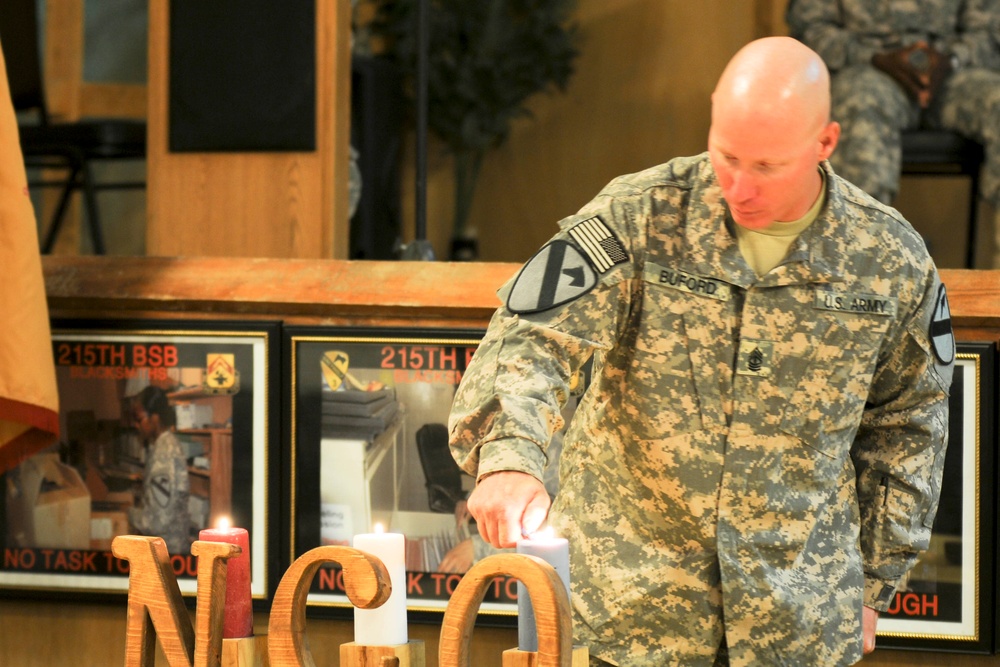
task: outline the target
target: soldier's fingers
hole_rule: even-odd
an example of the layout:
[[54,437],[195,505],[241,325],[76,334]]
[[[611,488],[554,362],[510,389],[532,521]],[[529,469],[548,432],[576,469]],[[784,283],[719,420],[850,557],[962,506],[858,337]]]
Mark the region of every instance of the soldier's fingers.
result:
[[517,541],[521,539],[523,533],[521,520],[522,514],[521,508],[514,508],[512,507],[505,510],[501,520],[498,525],[498,535],[499,543],[495,545],[501,548],[507,548],[515,546]]
[[485,542],[492,545],[493,541],[491,533],[491,524],[484,520],[478,520],[477,525],[480,535]]
[[526,507],[522,519],[522,527],[524,535],[530,535],[538,530],[546,518],[550,502],[547,494],[539,494],[534,497]]
[[874,651],[875,647],[875,638],[874,634],[870,634],[866,632],[864,636],[863,647],[863,653],[868,654]]
[[863,639],[863,652],[867,654],[875,650],[878,616],[878,612],[866,606],[863,609],[862,619]]

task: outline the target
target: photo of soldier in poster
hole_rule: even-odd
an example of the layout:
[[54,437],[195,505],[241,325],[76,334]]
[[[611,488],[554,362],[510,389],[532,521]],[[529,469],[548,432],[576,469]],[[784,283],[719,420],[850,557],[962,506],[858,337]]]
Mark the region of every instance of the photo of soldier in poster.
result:
[[[4,557],[0,564],[0,583],[31,583],[30,575],[123,575],[120,581],[107,584],[107,588],[127,588],[127,564],[117,560],[110,551],[114,537],[125,534],[161,537],[165,541],[177,577],[195,577],[197,560],[189,554],[200,529],[212,526],[222,517],[252,525],[254,416],[254,352],[252,342],[215,336],[56,332],[52,336],[60,403],[60,437],[58,443],[29,458],[3,476],[2,544]],[[234,451],[234,442],[246,443],[247,452]],[[94,577],[89,584],[104,588]]]

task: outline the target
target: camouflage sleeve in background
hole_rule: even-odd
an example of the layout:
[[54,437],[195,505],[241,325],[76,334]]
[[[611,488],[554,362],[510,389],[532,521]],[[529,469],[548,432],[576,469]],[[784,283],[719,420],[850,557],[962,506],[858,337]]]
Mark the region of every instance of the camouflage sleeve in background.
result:
[[[881,611],[887,610],[898,584],[915,563],[920,552],[928,547],[940,492],[940,484],[947,442],[948,394],[953,368],[954,348],[944,291],[936,272],[931,272],[928,277],[922,301],[905,324],[905,330],[894,347],[883,351],[883,358],[873,379],[865,413],[852,449],[852,455],[857,475],[857,489],[861,518],[861,546],[865,572],[865,604]],[[932,339],[941,327],[948,327],[947,339],[939,339],[937,347]]]
[[883,50],[882,40],[850,29],[846,23],[846,10],[841,9],[842,3],[830,0],[790,0],[786,12],[786,20],[791,36],[799,39],[819,54],[831,71],[837,71],[851,65],[869,62],[874,54]]
[[955,34],[945,38],[945,42],[941,50],[957,56],[960,67],[977,67],[1000,71],[1000,2],[996,0],[969,0],[963,3],[964,7],[958,19]]
[[1000,2],[996,0],[922,0],[918,2],[872,2],[868,0],[790,0],[786,13],[786,20],[791,35],[801,40],[821,56],[830,70],[835,72],[849,66],[869,63],[875,53],[925,40],[941,52],[957,55],[961,67],[1000,68],[997,39],[1000,34]]

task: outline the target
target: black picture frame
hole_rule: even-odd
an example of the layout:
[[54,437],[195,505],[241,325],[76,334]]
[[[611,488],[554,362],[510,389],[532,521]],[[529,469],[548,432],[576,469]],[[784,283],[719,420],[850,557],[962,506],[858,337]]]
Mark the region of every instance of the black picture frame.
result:
[[[189,493],[188,538],[197,540],[197,532],[223,514],[250,533],[251,591],[255,607],[265,611],[280,578],[279,529],[280,523],[280,393],[276,384],[281,363],[279,322],[66,319],[52,321],[52,340],[60,398],[60,443],[1,477],[7,492],[0,494],[0,534],[5,558],[0,563],[0,591],[9,596],[65,598],[124,597],[128,590],[128,563],[114,557],[110,542],[119,534],[137,534],[129,508],[142,508],[156,479],[146,488],[143,459],[148,450],[135,416],[135,394],[148,385],[162,388],[177,423],[172,433],[185,452]],[[196,591],[197,558],[186,552],[170,554],[181,593],[193,604]],[[40,510],[50,496],[62,516]]]
[[898,591],[889,612],[881,615],[878,624],[878,647],[983,654],[994,653],[997,626],[996,597],[996,522],[997,518],[996,413],[997,356],[994,342],[958,342],[950,401],[949,436],[939,508],[933,528],[930,548],[921,556],[903,588]]
[[[284,328],[285,384],[289,418],[285,466],[291,471],[287,513],[291,518],[286,537],[291,561],[320,544],[350,544],[352,535],[372,531],[374,521],[384,521],[389,532],[402,532],[407,538],[407,612],[410,621],[439,621],[462,574],[434,571],[442,553],[476,532],[473,526],[467,534],[457,527],[453,507],[472,488],[473,478],[459,471],[447,448],[447,422],[454,391],[483,334],[483,330],[378,328],[290,327]],[[353,608],[336,579],[336,567],[322,569],[312,582],[307,604],[311,614],[346,618]],[[496,581],[480,608],[479,624],[508,626],[516,623],[516,587],[514,581]],[[360,395],[364,392],[384,394],[380,399]],[[378,406],[367,411],[360,398]],[[461,487],[458,499],[454,495],[456,480]]]

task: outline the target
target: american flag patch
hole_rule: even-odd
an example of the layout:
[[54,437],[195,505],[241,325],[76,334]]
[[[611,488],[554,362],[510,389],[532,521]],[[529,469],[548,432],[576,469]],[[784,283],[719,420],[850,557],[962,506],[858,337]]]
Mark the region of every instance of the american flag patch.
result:
[[598,216],[584,221],[571,228],[568,233],[592,262],[599,272],[605,272],[615,265],[626,262],[628,257],[622,244]]

